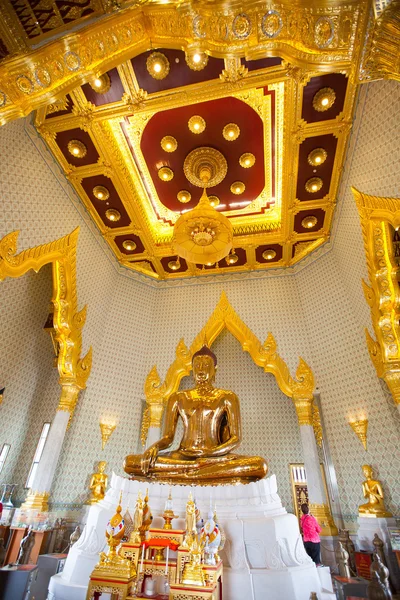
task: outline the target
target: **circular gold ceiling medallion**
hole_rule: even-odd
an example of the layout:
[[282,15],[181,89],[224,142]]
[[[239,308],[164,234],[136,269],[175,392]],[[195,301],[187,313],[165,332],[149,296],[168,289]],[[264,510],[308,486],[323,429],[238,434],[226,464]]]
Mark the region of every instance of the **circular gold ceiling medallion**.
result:
[[316,148],[310,152],[307,159],[309,164],[313,166],[318,166],[324,163],[327,157],[327,152],[325,149],[321,148]]
[[128,251],[132,251],[136,249],[137,248],[137,244],[132,240],[124,240],[122,244],[123,248]]
[[245,185],[243,182],[237,181],[236,181],[230,186],[230,190],[233,194],[238,195],[242,194],[245,190]]
[[168,74],[170,70],[170,66],[169,62],[167,58],[163,53],[159,52],[154,52],[147,57],[146,66],[149,73],[153,78],[157,80],[161,80],[165,78]]
[[70,154],[75,157],[78,158],[83,158],[87,153],[87,149],[85,145],[82,141],[76,140],[70,140],[68,143],[67,148]]
[[210,195],[209,198],[210,205],[214,208],[218,206],[220,204],[220,200],[218,196],[214,195]]
[[238,255],[233,251],[225,258],[225,260],[228,265],[232,265],[237,263],[239,259]]
[[186,203],[188,203],[191,199],[191,195],[189,191],[185,190],[182,190],[178,192],[177,197],[178,201],[185,204]]
[[235,140],[239,137],[240,133],[240,129],[238,125],[233,123],[228,123],[223,129],[223,136],[226,140],[230,141],[234,141]]
[[205,130],[206,124],[205,120],[200,116],[197,115],[193,116],[189,119],[188,124],[189,130],[193,133],[198,134],[202,133]]
[[301,223],[302,227],[309,229],[314,228],[317,223],[317,218],[314,216],[309,216],[302,219]]
[[321,89],[317,91],[313,98],[313,107],[316,111],[321,112],[326,111],[332,107],[336,99],[336,95],[334,89],[327,87]]
[[208,188],[218,185],[226,176],[228,166],[225,158],[221,152],[211,147],[200,147],[191,151],[187,156],[184,162],[184,173],[189,182],[199,187]]
[[181,265],[180,263],[179,256],[176,260],[170,261],[168,263],[168,268],[172,270],[173,271],[178,271]]
[[110,196],[109,191],[106,187],[101,185],[98,185],[93,188],[93,194],[96,198],[97,199],[102,201],[106,201],[109,197]]
[[109,220],[113,222],[116,222],[120,220],[121,216],[120,212],[118,210],[114,209],[108,209],[105,213],[106,218]]
[[111,86],[111,81],[109,75],[106,73],[102,75],[95,78],[91,81],[89,82],[90,86],[96,93],[103,94],[107,93],[110,90]]
[[204,52],[199,51],[195,50],[185,52],[185,58],[186,62],[190,69],[195,71],[199,71],[205,68],[208,63],[208,55]]
[[172,136],[164,136],[161,141],[161,148],[165,151],[170,153],[175,151],[177,149],[178,143],[177,145],[177,140]]
[[311,193],[315,193],[319,191],[322,187],[323,185],[323,181],[321,178],[317,177],[311,177],[305,184],[305,188],[307,192]]
[[276,257],[276,251],[272,249],[267,249],[262,253],[262,257],[266,260],[271,260]]
[[245,153],[243,154],[242,154],[239,160],[239,164],[244,168],[248,168],[252,167],[255,163],[255,158],[254,154],[250,153]]
[[161,180],[167,182],[172,180],[174,175],[173,171],[169,167],[163,166],[165,167],[161,167],[158,171],[158,175]]

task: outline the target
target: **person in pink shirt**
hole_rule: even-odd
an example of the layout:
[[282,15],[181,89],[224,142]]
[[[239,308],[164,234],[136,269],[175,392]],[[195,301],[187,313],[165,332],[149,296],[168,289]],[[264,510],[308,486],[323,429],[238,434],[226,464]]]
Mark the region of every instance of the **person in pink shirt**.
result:
[[302,504],[301,507],[302,515],[300,519],[300,522],[303,535],[303,541],[306,552],[317,565],[321,565],[320,554],[320,538],[319,533],[321,532],[321,528],[316,519],[316,518],[309,513],[309,508],[307,504]]

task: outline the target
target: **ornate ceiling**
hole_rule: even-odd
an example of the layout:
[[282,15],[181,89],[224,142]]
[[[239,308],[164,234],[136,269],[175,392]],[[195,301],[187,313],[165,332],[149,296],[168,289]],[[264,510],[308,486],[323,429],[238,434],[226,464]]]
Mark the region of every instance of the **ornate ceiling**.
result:
[[[178,9],[172,4],[128,8],[76,33],[36,50],[37,64],[32,59],[21,72],[23,61],[18,58],[8,70],[9,78],[5,87],[0,84],[1,122],[36,107],[35,124],[104,237],[122,265],[156,279],[178,278],[208,274],[292,266],[329,239],[359,79],[362,41],[368,26],[368,8],[363,2],[351,2],[292,9],[288,3],[267,9],[256,1],[247,12],[229,9],[191,7]],[[227,174],[221,183],[208,190],[216,208],[227,216],[233,226],[235,260],[203,266],[176,260],[173,244],[173,226],[181,214],[195,207],[202,192],[190,182],[184,166],[187,155],[195,148],[209,146],[221,152],[227,164]]]

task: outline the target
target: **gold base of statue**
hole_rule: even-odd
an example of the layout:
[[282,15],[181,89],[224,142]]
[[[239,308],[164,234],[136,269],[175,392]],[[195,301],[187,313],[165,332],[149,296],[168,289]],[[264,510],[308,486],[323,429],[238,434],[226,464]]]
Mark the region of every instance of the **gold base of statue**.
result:
[[21,510],[37,510],[41,512],[48,512],[49,510],[48,499],[49,501],[50,493],[46,492],[41,493],[33,491],[30,491],[25,501],[21,506]]
[[325,504],[314,504],[310,503],[310,511],[317,520],[322,529],[320,533],[321,536],[338,536],[338,530],[334,522],[329,506]]
[[393,517],[393,514],[389,512],[379,512],[375,513],[369,512],[365,512],[359,511],[358,516],[364,518],[371,518],[375,519],[382,518],[389,518]]

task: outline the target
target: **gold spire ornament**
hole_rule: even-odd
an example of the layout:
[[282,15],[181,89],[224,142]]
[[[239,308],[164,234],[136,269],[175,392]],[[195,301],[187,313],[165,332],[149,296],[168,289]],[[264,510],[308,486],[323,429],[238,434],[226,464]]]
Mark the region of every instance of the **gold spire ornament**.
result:
[[197,536],[196,521],[196,505],[194,501],[191,493],[189,493],[188,501],[186,507],[186,534],[184,539],[182,543],[182,548],[190,549],[194,538]]
[[368,423],[368,419],[363,419],[356,421],[352,421],[349,423],[351,427],[363,445],[366,452],[367,448],[367,435]]
[[166,501],[164,511],[162,516],[165,521],[165,523],[163,529],[167,530],[171,530],[172,528],[172,520],[175,518],[179,518],[177,517],[179,516],[174,514],[172,497],[171,488],[170,489],[168,497]]
[[111,435],[115,429],[116,428],[116,424],[111,424],[103,422],[100,422],[100,426],[102,442],[102,450],[103,450]]
[[146,493],[144,500],[143,507],[142,523],[139,528],[141,542],[145,541],[146,533],[152,524],[153,518],[150,507],[148,503],[149,501],[148,490],[147,488]]
[[189,554],[190,558],[188,562],[186,562],[183,572],[182,579],[182,583],[186,585],[205,586],[205,580],[203,568],[201,562],[205,544],[205,539],[198,539],[197,533],[195,533],[191,540],[189,548]]
[[133,520],[133,530],[130,537],[129,542],[132,544],[142,544],[141,533],[141,528],[143,524],[144,502],[141,491],[138,492],[138,493]]

